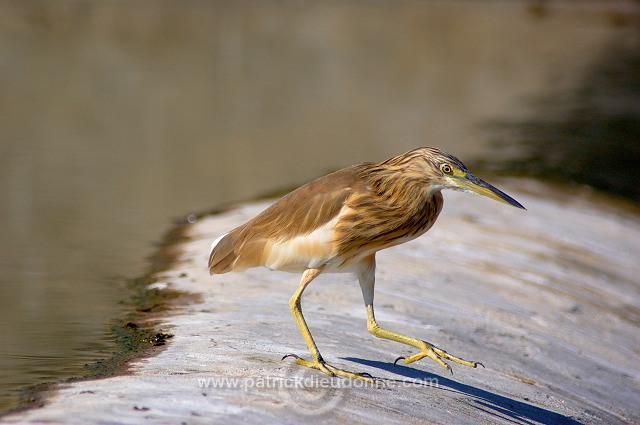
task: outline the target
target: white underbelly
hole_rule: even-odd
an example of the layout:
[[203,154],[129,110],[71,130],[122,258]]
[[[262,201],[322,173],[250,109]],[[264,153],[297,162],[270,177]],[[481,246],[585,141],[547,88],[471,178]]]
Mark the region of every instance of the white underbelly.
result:
[[333,240],[333,232],[338,216],[308,234],[299,236],[288,240],[280,241],[277,240],[266,245],[263,254],[263,265],[275,270],[294,271],[299,271],[311,268],[317,268],[325,265],[330,262],[335,256]]

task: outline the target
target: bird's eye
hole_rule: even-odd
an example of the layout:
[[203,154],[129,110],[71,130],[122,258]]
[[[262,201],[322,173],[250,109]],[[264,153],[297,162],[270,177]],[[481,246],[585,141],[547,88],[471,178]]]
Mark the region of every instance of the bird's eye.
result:
[[442,164],[440,168],[443,173],[446,174],[451,174],[452,172],[452,168],[450,165],[446,164]]

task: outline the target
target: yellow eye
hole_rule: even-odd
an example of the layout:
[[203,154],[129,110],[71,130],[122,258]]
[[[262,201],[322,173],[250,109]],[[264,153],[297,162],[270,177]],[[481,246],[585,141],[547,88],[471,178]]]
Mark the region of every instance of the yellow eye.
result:
[[442,164],[440,167],[441,171],[445,174],[451,174],[452,172],[453,171],[451,166],[447,164]]

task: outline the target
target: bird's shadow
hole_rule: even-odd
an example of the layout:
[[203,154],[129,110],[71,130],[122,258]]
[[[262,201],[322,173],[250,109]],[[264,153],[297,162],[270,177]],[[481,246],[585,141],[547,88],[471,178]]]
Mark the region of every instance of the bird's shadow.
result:
[[539,423],[546,424],[566,424],[570,425],[581,424],[577,420],[546,409],[469,385],[457,382],[451,379],[402,365],[385,362],[349,357],[342,358],[348,361],[383,370],[410,379],[411,381],[400,379],[382,379],[383,382],[407,383],[413,386],[422,382],[427,386],[433,387],[438,389],[467,395],[471,397],[471,406],[488,414],[514,423],[531,424]]

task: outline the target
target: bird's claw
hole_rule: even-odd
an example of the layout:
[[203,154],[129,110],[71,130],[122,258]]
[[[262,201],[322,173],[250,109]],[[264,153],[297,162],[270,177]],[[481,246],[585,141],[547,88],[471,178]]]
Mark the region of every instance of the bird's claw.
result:
[[369,373],[357,373],[343,370],[328,364],[319,355],[317,360],[311,361],[303,359],[295,354],[288,354],[283,356],[281,360],[282,361],[289,357],[294,358],[296,364],[314,369],[324,373],[330,377],[337,376],[348,378],[357,379],[372,383],[377,380]]
[[436,347],[429,343],[423,341],[422,351],[407,358],[408,357],[401,356],[395,359],[394,366],[396,366],[398,361],[403,360],[408,364],[419,360],[425,357],[429,357],[453,375],[453,369],[443,360],[448,360],[467,366],[475,368],[479,366],[485,367],[481,362],[473,362],[465,360],[449,354],[445,351]]

